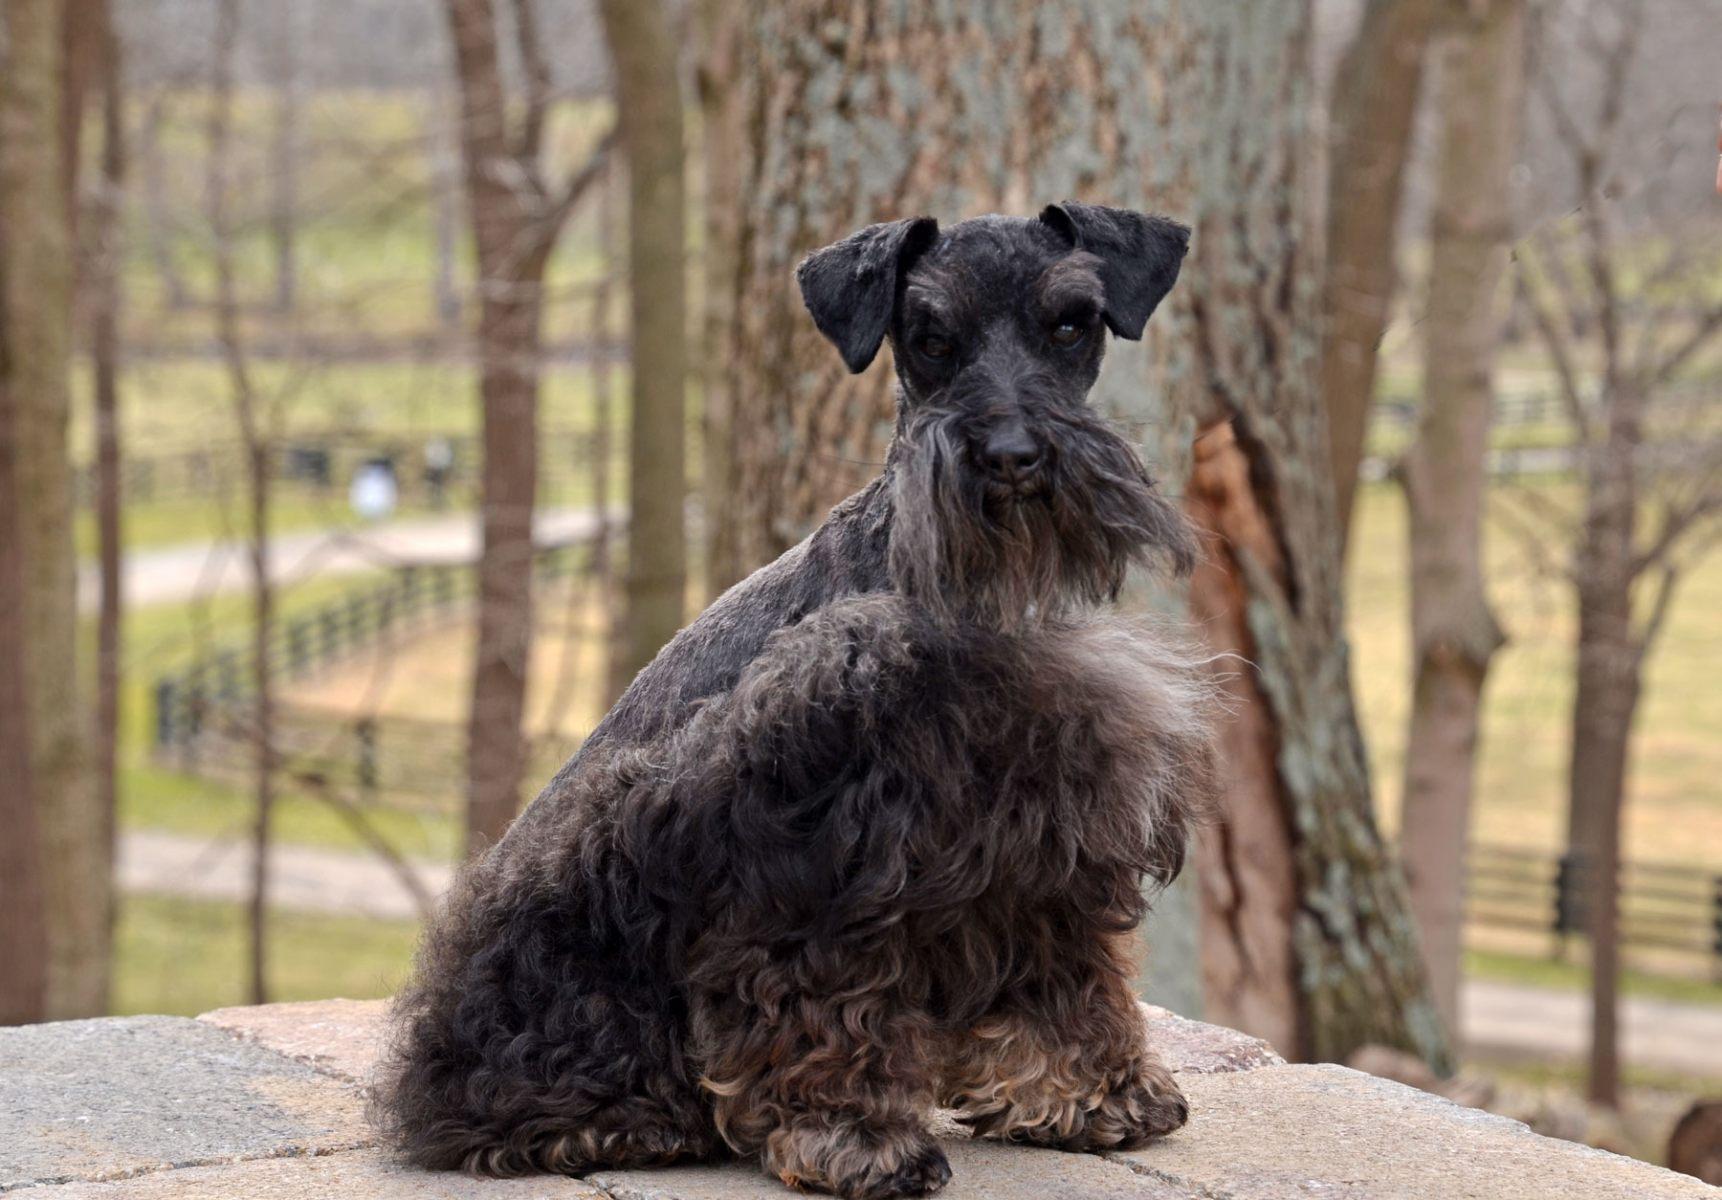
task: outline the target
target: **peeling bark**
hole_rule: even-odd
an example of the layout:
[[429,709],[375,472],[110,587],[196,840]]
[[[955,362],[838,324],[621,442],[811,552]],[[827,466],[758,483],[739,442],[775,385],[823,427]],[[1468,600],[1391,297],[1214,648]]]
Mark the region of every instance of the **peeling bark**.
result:
[[1192,590],[1192,603],[1213,649],[1241,665],[1231,688],[1240,702],[1224,809],[1203,848],[1205,909],[1202,945],[1214,1020],[1263,1033],[1293,1057],[1340,1061],[1368,1041],[1404,1047],[1444,1070],[1451,1058],[1428,988],[1401,877],[1374,822],[1366,760],[1350,691],[1336,503],[1329,465],[1330,443],[1319,379],[1319,244],[1307,178],[1308,0],[1275,0],[1249,6],[1176,7],[1177,53],[1163,79],[1169,101],[1159,158],[1195,227],[1192,253],[1171,310],[1183,328],[1166,371],[1173,408],[1202,430],[1187,494],[1193,516],[1207,534],[1208,558]]

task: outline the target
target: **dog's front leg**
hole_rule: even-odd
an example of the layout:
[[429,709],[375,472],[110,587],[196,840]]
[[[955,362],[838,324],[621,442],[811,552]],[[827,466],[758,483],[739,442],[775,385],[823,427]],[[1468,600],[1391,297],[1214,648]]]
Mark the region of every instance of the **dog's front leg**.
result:
[[1131,1148],[1184,1125],[1188,1107],[1172,1076],[1147,1044],[1145,1021],[1129,983],[1126,961],[1114,938],[1100,937],[1093,944],[1067,952],[1059,970],[1029,988],[1001,998],[995,1009],[949,1043],[942,1071],[941,1102],[955,1109],[977,1134],[1077,1151]]
[[[844,956],[826,955],[822,966],[760,949],[721,992],[703,992],[695,1001],[696,1044],[704,1061],[703,1085],[713,1094],[715,1122],[728,1143],[742,1154],[758,1154],[765,1170],[790,1186],[823,1189],[848,1200],[869,1200],[929,1194],[949,1181],[950,1166],[925,1124],[933,1093],[928,1019],[867,979],[829,977]],[[857,969],[882,965],[877,950],[850,959]]]

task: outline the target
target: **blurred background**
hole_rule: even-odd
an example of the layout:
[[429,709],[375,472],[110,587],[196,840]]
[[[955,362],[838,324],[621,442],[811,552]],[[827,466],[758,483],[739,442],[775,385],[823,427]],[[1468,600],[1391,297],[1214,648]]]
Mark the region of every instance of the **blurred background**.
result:
[[463,856],[494,839],[664,641],[718,591],[791,545],[880,466],[892,416],[888,365],[851,379],[801,310],[791,275],[800,255],[877,219],[1032,212],[1065,197],[1171,213],[1196,229],[1182,282],[1140,346],[1114,342],[1098,393],[1203,532],[1206,560],[1187,584],[1140,583],[1124,602],[1166,615],[1252,666],[1225,670],[1227,801],[1150,927],[1146,996],[1268,1038],[1288,1057],[1352,1062],[1579,1139],[1697,1172],[1722,1162],[1722,187],[1716,166],[1722,7],[1716,0],[1064,0],[911,5],[875,0],[0,0],[0,1023],[392,992],[408,969],[418,923]]

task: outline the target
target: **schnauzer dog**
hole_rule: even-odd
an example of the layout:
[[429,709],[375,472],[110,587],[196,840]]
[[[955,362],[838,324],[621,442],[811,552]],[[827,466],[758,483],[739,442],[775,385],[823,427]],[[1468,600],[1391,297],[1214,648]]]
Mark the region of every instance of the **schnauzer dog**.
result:
[[1133,447],[1087,404],[1108,329],[1135,340],[1179,271],[1189,231],[1165,218],[1069,202],[1029,219],[984,216],[943,231],[929,218],[875,225],[808,257],[797,276],[815,323],[858,373],[890,337],[900,386],[897,426],[882,475],[839,506],[808,539],[722,596],[657,657],[502,841],[468,867],[422,945],[416,978],[397,1003],[395,1044],[376,1096],[379,1120],[414,1163],[498,1175],[646,1166],[731,1153],[754,1157],[783,1182],[861,1199],[933,1192],[951,1175],[926,1118],[942,1104],[977,1134],[1078,1151],[1136,1146],[1185,1122],[1186,1101],[1149,1046],[1131,985],[1130,934],[1147,910],[1145,887],[1179,871],[1189,822],[1211,788],[1210,713],[1200,665],[1164,639],[1106,612],[1133,562],[1188,569],[1195,545],[1176,508],[1155,492]]

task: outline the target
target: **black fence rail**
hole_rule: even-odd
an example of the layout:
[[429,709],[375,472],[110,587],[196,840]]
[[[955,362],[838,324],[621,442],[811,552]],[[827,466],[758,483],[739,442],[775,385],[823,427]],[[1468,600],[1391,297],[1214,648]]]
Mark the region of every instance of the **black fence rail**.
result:
[[[358,585],[306,612],[285,616],[273,628],[269,651],[270,666],[286,681],[300,682],[333,665],[445,624],[464,612],[476,591],[476,572],[470,564],[435,564],[394,566],[386,579]],[[250,695],[249,647],[232,643],[204,652],[185,669],[157,677],[153,686],[155,751],[194,771],[207,741],[227,739]],[[534,574],[541,583],[566,578],[586,568],[591,559],[585,539],[540,548],[535,555]]]
[[[481,443],[476,434],[426,432],[389,434],[372,431],[333,431],[284,437],[270,449],[270,478],[275,488],[340,501],[361,470],[380,470],[391,476],[398,498],[432,503],[467,498],[476,493],[481,463]],[[237,442],[218,443],[126,458],[121,465],[121,487],[128,503],[141,504],[238,496],[245,485],[246,456]],[[540,485],[550,490],[590,476],[592,462],[601,449],[615,460],[620,453],[620,439],[589,431],[553,430],[538,434]],[[79,466],[74,477],[75,496],[80,504],[91,504],[94,493],[93,467]]]
[[[1590,907],[1601,883],[1579,854],[1560,855],[1525,849],[1477,844],[1469,849],[1466,917],[1472,925],[1549,935],[1553,952],[1563,954],[1570,939],[1587,934]],[[1646,950],[1703,960],[1722,978],[1722,873],[1694,867],[1628,861],[1611,883],[1618,895],[1620,942],[1626,950]]]

